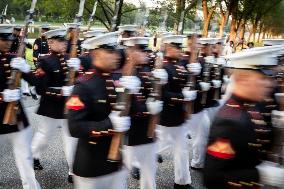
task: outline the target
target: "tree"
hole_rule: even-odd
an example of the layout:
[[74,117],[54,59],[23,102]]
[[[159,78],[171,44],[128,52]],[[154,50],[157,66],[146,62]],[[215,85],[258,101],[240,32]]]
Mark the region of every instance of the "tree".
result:
[[214,12],[216,9],[216,5],[214,1],[212,0],[210,1],[206,0],[202,0],[202,6],[204,21],[203,31],[202,33],[203,37],[207,37],[208,36],[208,32],[210,23],[211,18],[212,19]]
[[222,1],[218,1],[219,11],[220,18],[219,19],[219,36],[220,38],[223,37],[224,29],[226,24],[227,24],[229,16],[229,11],[223,4],[224,2]]
[[187,2],[187,6],[186,4],[186,0],[176,0],[177,12],[177,17],[178,19],[176,25],[177,27],[175,31],[178,34],[183,34],[184,28],[184,24],[186,15],[188,14],[190,10],[194,8],[197,4],[198,0],[192,0]]

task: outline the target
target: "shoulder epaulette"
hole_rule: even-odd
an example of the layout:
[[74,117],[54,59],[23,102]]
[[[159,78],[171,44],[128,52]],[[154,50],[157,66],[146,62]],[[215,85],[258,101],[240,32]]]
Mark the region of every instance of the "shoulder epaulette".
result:
[[220,109],[219,114],[221,117],[231,119],[240,119],[241,115],[242,117],[242,111],[243,113],[242,107],[236,102],[234,100],[230,99],[231,100],[228,100],[224,106]]

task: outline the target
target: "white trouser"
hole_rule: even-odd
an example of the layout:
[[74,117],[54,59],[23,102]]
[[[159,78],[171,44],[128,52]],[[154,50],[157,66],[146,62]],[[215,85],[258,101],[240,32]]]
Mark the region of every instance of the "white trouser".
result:
[[22,93],[30,93],[29,86],[27,82],[25,80],[21,79],[21,89]]
[[50,141],[50,139],[54,134],[59,126],[61,126],[63,145],[67,162],[69,167],[69,174],[73,175],[72,174],[73,172],[72,170],[74,157],[78,139],[76,138],[71,137],[68,127],[67,120],[65,119],[55,119],[44,116],[41,116],[37,115],[40,117],[41,121],[38,127],[38,131],[36,132],[32,142],[32,149],[34,158],[40,159],[42,153],[46,148],[48,145]]
[[151,144],[146,144],[134,146],[124,146],[124,154],[123,152],[124,158],[124,162],[128,169],[131,171],[131,170],[133,166],[133,160],[138,163],[138,167],[136,164],[135,167],[140,168],[140,188],[143,189],[154,189],[156,188],[156,184],[155,180],[157,167],[156,164],[156,144],[154,143],[149,143]]
[[192,154],[191,166],[197,168],[203,168],[205,157],[206,148],[210,126],[210,121],[206,110],[201,111],[197,114],[192,115],[192,119],[188,120],[189,123],[193,141],[192,146],[193,156]]
[[81,177],[74,175],[74,188],[77,189],[127,189],[127,172],[124,168],[123,170],[118,171],[110,174],[98,177],[90,178]]
[[203,168],[206,154],[206,149],[208,141],[210,131],[210,127],[216,116],[220,108],[224,103],[224,102],[225,101],[221,100],[219,102],[219,106],[210,108],[208,108],[197,114],[192,116],[192,119],[189,121],[191,126],[191,130],[194,134],[193,135],[193,146],[192,144],[193,151],[193,155],[191,163],[191,166],[197,168]]
[[158,125],[159,129],[158,127],[159,132],[157,136],[158,136],[158,153],[160,153],[166,149],[170,145],[173,149],[174,161],[175,183],[181,185],[191,184],[191,176],[189,170],[189,147],[188,149],[189,144],[188,140],[186,136],[187,134],[185,125],[184,125],[177,127],[167,127]]
[[1,137],[7,137],[7,139],[11,142],[15,159],[16,165],[18,169],[22,183],[24,189],[40,189],[40,186],[35,177],[35,173],[33,167],[33,162],[31,148],[32,135],[32,131],[31,127],[28,127],[21,131],[9,134],[3,135],[0,136]]

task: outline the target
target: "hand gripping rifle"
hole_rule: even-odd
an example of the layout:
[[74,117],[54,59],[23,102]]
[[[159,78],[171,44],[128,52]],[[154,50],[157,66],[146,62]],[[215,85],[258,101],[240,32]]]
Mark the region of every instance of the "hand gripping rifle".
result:
[[[188,64],[195,63],[196,63],[199,55],[198,55],[199,53],[197,45],[197,41],[198,39],[196,34],[193,34],[191,40],[192,38],[191,49],[191,55]],[[192,74],[189,73],[188,75],[186,87],[189,89],[187,90],[195,90],[196,82],[196,75]],[[187,101],[185,105],[186,115],[187,118],[189,119],[194,110],[193,111],[194,105],[194,101]]]
[[[70,58],[76,58],[77,56],[78,43],[79,37],[79,23],[80,23],[82,19],[83,13],[84,8],[85,0],[81,0],[80,3],[79,7],[79,11],[75,19],[75,23],[77,23],[77,26],[76,31],[71,33],[71,43]],[[75,81],[76,72],[74,68],[70,68],[69,71],[67,83],[68,86],[70,86],[74,85]]]
[[[221,57],[222,50],[222,46],[220,46],[222,45],[218,46],[217,53],[217,61],[215,65],[214,63],[214,79],[217,80],[221,80],[222,74],[222,70],[223,64],[219,64],[222,63],[221,60],[222,59],[223,61],[223,57]],[[220,90],[221,92],[220,88],[214,88],[214,100],[219,100],[220,98]]]
[[[120,152],[119,152],[122,142],[124,138],[125,132],[117,132],[113,130],[110,130],[110,133],[113,133],[112,139],[108,155],[108,160],[112,162],[116,162],[120,160]],[[124,89],[124,91],[119,93],[118,96],[115,109],[119,110],[120,112],[120,116],[128,116],[131,104],[131,99],[132,95],[128,89]],[[135,69],[135,64],[132,59],[133,58],[128,58],[128,60],[124,68],[123,75],[124,76],[129,76],[134,75]],[[129,54],[133,53],[130,50]]]
[[[25,55],[25,51],[26,45],[25,40],[27,36],[28,30],[29,25],[32,23],[33,16],[37,0],[33,0],[31,6],[30,11],[29,9],[26,18],[25,25],[22,36],[21,35],[20,41],[20,45],[17,52],[17,57],[24,57]],[[4,117],[3,122],[3,124],[14,125],[17,123],[17,116],[19,109],[18,105],[18,101],[16,101],[8,103]],[[9,89],[13,90],[19,87],[22,74],[19,70],[13,69],[11,72],[11,76],[8,82],[8,85]]]
[[89,31],[91,27],[91,24],[94,20],[94,18],[96,11],[98,1],[96,0],[95,0],[92,13],[91,14],[89,18],[89,20],[87,26],[87,31]]

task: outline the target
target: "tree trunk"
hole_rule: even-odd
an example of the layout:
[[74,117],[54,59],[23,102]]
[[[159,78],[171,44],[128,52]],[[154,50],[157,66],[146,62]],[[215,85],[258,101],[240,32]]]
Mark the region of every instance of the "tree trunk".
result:
[[122,8],[124,0],[116,0],[115,3],[115,8],[114,15],[112,19],[112,22],[111,31],[116,31],[118,26],[120,25],[121,21],[121,16]]
[[203,33],[202,32],[203,37],[207,37],[208,35],[209,20],[208,19],[208,11],[207,2],[206,0],[202,0],[202,7],[204,20]]
[[263,32],[262,39],[262,40],[265,39],[266,33],[265,29]]
[[182,34],[183,32],[184,23],[185,11],[184,13],[185,9],[185,0],[176,0],[176,4],[177,8],[176,7],[177,19],[175,25],[175,33],[178,34]]
[[233,15],[232,18],[230,30],[230,41],[234,41],[235,42],[236,41],[237,33],[237,22],[235,18],[234,17]]
[[240,28],[240,32],[239,36],[241,39],[244,38],[245,34],[246,27],[245,26],[245,22],[243,19],[241,22]]
[[253,34],[253,29],[251,28],[249,32],[248,42],[249,41],[251,41],[251,38]]
[[253,25],[252,32],[253,38],[253,42],[255,42],[255,38],[257,30],[257,24],[256,21]]
[[229,9],[231,13],[232,17],[232,19],[230,29],[230,41],[236,42],[237,32],[237,20],[238,4],[238,0],[234,1],[233,0],[230,4],[230,8]]
[[203,37],[208,37],[208,32],[210,21],[210,20],[208,17],[205,21],[204,19],[203,33],[202,32]]
[[262,32],[263,26],[263,24],[260,24],[259,33],[257,41],[259,44],[260,40],[260,36]]
[[213,15],[214,11],[216,7],[212,7],[210,11],[208,11],[207,1],[206,0],[202,0],[203,15],[204,19],[203,35],[203,37],[207,37],[208,35],[208,31],[210,23],[210,21]]
[[219,37],[222,38],[223,36],[224,30],[226,19],[225,14],[221,14],[221,19],[219,27]]

